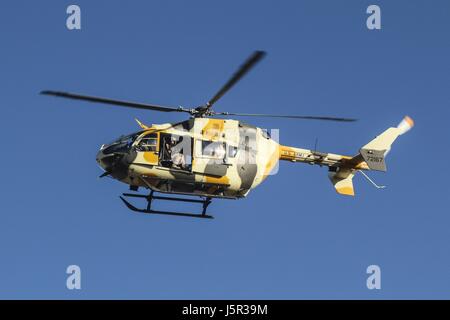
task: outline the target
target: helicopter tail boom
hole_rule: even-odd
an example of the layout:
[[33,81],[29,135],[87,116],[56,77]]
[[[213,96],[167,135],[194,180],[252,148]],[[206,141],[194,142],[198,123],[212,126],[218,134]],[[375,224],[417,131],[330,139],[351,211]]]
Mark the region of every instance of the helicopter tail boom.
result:
[[[285,146],[280,146],[280,160],[285,160],[293,162],[300,162],[330,167],[328,176],[336,190],[340,194],[354,196],[353,178],[358,171],[365,170],[386,171],[385,157],[390,150],[393,143],[398,137],[411,129],[414,124],[413,120],[409,117],[405,116],[398,126],[389,128],[361,148],[359,154],[353,157],[304,149]],[[379,188],[383,188],[378,186],[366,176],[370,182]]]

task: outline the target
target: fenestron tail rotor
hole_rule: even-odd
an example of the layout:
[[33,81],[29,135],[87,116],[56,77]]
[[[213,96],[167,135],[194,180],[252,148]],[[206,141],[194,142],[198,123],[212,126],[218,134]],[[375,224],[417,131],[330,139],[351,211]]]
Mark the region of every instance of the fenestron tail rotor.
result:
[[283,118],[296,119],[317,120],[332,121],[347,122],[356,121],[356,119],[348,118],[321,116],[291,115],[273,114],[243,113],[217,112],[212,109],[212,106],[236,84],[241,79],[267,54],[263,51],[255,51],[240,67],[217,93],[205,104],[194,108],[174,107],[143,103],[119,100],[112,99],[66,92],[45,90],[41,94],[65,98],[105,104],[131,108],[164,112],[181,112],[190,114],[193,117],[209,117],[217,115],[224,116],[262,117]]

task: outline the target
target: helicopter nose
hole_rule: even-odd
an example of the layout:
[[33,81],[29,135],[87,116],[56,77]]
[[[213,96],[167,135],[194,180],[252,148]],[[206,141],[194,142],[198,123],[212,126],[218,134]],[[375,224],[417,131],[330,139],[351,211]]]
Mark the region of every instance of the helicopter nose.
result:
[[96,156],[96,160],[100,167],[105,171],[100,177],[103,177],[109,175],[114,178],[120,179],[124,178],[127,174],[127,169],[128,167],[126,163],[126,153],[117,151],[115,145],[102,145]]
[[96,161],[103,170],[108,171],[109,168],[111,164],[109,160],[108,162],[107,156],[104,152],[103,150],[105,149],[105,145],[102,145],[96,156]]
[[114,165],[116,159],[117,161],[118,156],[116,153],[112,152],[108,152],[108,145],[103,144],[98,152],[96,156],[96,160],[99,165],[106,171],[111,171],[111,170]]

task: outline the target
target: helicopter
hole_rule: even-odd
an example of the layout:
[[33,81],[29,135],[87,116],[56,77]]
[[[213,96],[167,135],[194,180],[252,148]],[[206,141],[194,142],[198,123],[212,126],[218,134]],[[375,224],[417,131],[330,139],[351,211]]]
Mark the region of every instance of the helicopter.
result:
[[[211,107],[226,93],[267,54],[263,51],[255,51],[238,69],[219,91],[205,104],[192,108],[163,106],[159,105],[118,100],[58,91],[40,91],[45,95],[124,107],[163,112],[182,113],[190,115],[188,119],[180,122],[173,123],[146,125],[136,119],[141,130],[119,138],[110,143],[102,145],[96,156],[96,161],[104,171],[99,177],[110,177],[128,185],[131,191],[136,192],[141,188],[149,190],[149,194],[124,193],[119,197],[127,207],[133,211],[145,213],[204,218],[214,218],[205,212],[213,199],[240,199],[245,197],[268,177],[281,160],[328,167],[328,176],[337,193],[343,195],[354,196],[353,178],[357,172],[361,172],[375,187],[382,189],[363,172],[369,170],[386,171],[385,157],[396,139],[413,127],[414,121],[406,115],[398,126],[389,128],[361,148],[356,156],[348,156],[282,145],[273,139],[267,130],[230,118],[216,118],[216,116],[237,117],[265,117],[346,122],[357,121],[351,118],[316,116],[219,112]],[[202,204],[202,213],[192,213],[155,210],[151,207],[154,200],[176,201]],[[147,202],[146,208],[138,208],[125,198],[144,198]]]

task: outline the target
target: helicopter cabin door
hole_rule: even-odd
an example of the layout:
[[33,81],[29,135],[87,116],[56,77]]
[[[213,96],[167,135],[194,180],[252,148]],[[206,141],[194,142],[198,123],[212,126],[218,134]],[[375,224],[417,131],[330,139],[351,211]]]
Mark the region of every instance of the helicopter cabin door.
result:
[[149,164],[154,165],[158,165],[159,159],[159,133],[150,133],[141,138],[137,145],[137,151],[141,153],[144,161]]

